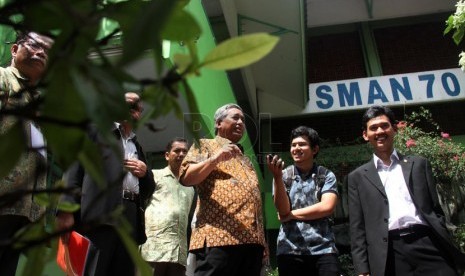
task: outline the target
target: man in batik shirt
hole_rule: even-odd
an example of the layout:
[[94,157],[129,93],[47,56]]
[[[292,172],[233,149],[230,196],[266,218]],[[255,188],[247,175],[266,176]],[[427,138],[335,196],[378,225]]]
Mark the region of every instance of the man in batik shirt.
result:
[[194,197],[194,188],[182,186],[178,181],[179,170],[182,162],[188,151],[188,142],[183,138],[175,138],[168,143],[166,149],[165,158],[169,165],[164,168],[157,170],[152,170],[156,184],[155,190],[150,199],[150,203],[145,211],[145,228],[147,240],[141,247],[141,253],[143,258],[153,266],[154,270],[154,276],[186,276],[187,252],[187,240],[190,208],[191,210]]
[[183,185],[196,187],[199,198],[199,205],[196,213],[197,219],[191,238],[190,250],[195,254],[197,263],[195,275],[260,275],[265,244],[263,227],[261,198],[257,176],[250,162],[243,154],[239,142],[245,131],[244,115],[241,108],[234,104],[228,104],[219,108],[214,115],[216,137],[212,139],[202,139],[192,146],[182,164],[180,174],[180,180]]
[[[20,119],[14,116],[1,116],[0,121],[0,135],[5,135],[17,127],[21,129],[28,147],[5,178],[0,178],[0,197],[2,197],[0,209],[0,275],[15,275],[20,253],[11,243],[11,239],[18,230],[32,222],[37,221],[46,209],[36,203],[34,192],[45,188],[46,184],[46,154],[44,138],[38,126],[30,120]],[[16,41],[11,47],[12,60],[10,66],[0,69],[0,108],[3,112],[23,108],[39,98],[39,93],[35,88],[45,73],[48,59],[48,52],[53,43],[52,39],[34,32],[22,32],[17,35]],[[17,198],[13,195],[20,192],[24,193]],[[11,156],[2,156],[3,159]]]

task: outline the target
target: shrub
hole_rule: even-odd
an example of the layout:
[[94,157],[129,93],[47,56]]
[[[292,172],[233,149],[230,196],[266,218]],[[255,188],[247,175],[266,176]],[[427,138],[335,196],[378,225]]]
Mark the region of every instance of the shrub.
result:
[[404,154],[420,155],[426,158],[430,161],[432,167],[433,175],[437,184],[438,192],[446,215],[450,221],[456,224],[465,220],[463,207],[465,194],[465,149],[462,145],[453,142],[449,134],[445,131],[434,121],[431,113],[426,109],[421,107],[419,111],[406,116],[405,120],[398,123],[398,132],[395,142],[395,148],[400,152]]

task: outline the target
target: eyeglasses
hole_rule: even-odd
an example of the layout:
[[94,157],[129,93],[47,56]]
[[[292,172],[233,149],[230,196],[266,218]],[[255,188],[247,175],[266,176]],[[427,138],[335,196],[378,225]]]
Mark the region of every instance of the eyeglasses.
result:
[[25,46],[33,50],[33,51],[37,51],[42,50],[46,53],[49,51],[49,47],[46,46],[32,39],[27,39],[29,40],[18,41],[17,44],[20,44]]

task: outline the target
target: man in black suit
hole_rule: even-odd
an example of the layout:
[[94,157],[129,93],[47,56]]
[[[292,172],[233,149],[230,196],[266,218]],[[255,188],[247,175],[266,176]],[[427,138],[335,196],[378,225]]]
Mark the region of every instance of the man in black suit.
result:
[[[121,222],[113,213],[123,206],[123,217],[128,221],[132,228],[131,236],[139,245],[146,241],[143,208],[146,201],[154,191],[155,185],[152,172],[147,167],[145,158],[142,148],[138,142],[132,127],[132,122],[124,121],[113,125],[113,133],[121,146],[116,150],[103,141],[102,136],[94,130],[91,130],[89,136],[99,147],[103,162],[103,171],[106,186],[102,187],[98,185],[80,164],[75,164],[65,173],[65,180],[67,187],[78,189],[82,193],[79,199],[72,195],[65,195],[63,200],[81,204],[80,212],[76,216],[78,221],[82,222],[81,227],[83,234],[89,238],[94,246],[86,262],[85,275],[135,275],[134,265],[126,248],[115,228],[120,227]],[[130,109],[131,117],[133,121],[139,120],[142,110],[140,99],[136,93],[129,92],[124,95]],[[57,225],[59,229],[68,229],[75,224],[73,213],[61,212],[57,216]]]
[[465,257],[453,243],[450,235],[445,225],[445,218],[439,202],[430,164],[425,158],[417,156],[403,156],[394,149],[393,144],[397,129],[394,114],[389,108],[382,106],[372,106],[365,113],[363,117],[363,138],[370,143],[374,151],[373,159],[350,173],[348,177],[349,211],[352,254],[355,270],[358,275],[372,275],[376,276],[389,275],[458,275],[457,269],[465,264]]

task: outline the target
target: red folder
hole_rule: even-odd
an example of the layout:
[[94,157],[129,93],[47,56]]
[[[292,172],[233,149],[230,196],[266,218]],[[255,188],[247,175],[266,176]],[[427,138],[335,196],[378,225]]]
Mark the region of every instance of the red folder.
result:
[[86,261],[88,253],[91,243],[89,239],[74,231],[71,231],[68,244],[63,243],[62,238],[59,239],[57,254],[56,260],[59,267],[69,276],[82,276],[83,274]]

